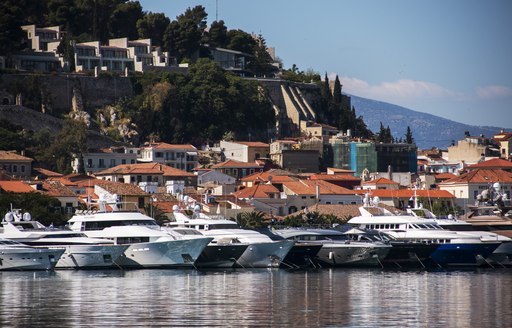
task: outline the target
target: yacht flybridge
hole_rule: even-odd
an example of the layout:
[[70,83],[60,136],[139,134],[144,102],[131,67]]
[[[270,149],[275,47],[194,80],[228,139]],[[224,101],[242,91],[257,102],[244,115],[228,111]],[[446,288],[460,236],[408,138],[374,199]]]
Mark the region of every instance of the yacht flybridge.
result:
[[361,215],[353,218],[348,221],[351,226],[361,229],[381,231],[385,232],[397,240],[411,242],[430,244],[437,244],[440,246],[431,254],[431,258],[438,266],[467,265],[476,265],[485,264],[487,259],[502,242],[500,240],[490,238],[471,233],[445,230],[437,223],[435,219],[429,219],[419,218],[409,215],[394,214],[382,207],[378,206],[379,200],[376,196],[372,201],[367,194],[360,209]]
[[173,212],[175,221],[169,223],[168,227],[179,227],[192,228],[199,231],[204,235],[213,238],[212,245],[217,245],[229,243],[247,245],[247,249],[243,253],[241,257],[236,261],[235,266],[248,268],[265,267],[279,267],[281,263],[293,246],[295,242],[287,240],[274,241],[268,236],[253,230],[241,229],[236,222],[220,217],[208,216],[200,211],[199,205],[194,206],[194,213],[192,219],[180,212],[178,207],[173,208]]
[[207,237],[190,239],[178,239],[163,231],[154,219],[139,212],[134,204],[129,203],[109,202],[100,198],[100,211],[83,211],[76,213],[68,222],[71,230],[84,233],[89,237],[112,241],[117,245],[124,245],[128,247],[117,263],[122,267],[129,268],[175,267],[192,267],[203,250],[212,239]]
[[30,213],[27,212],[22,215],[20,209],[12,209],[5,216],[0,229],[0,237],[16,241],[30,246],[45,247],[55,249],[63,249],[63,254],[57,259],[56,268],[66,268],[70,269],[89,268],[108,268],[116,265],[116,262],[123,253],[127,246],[116,245],[111,241],[100,239],[89,238],[83,233],[62,229],[56,229],[45,226],[39,222],[32,220]]

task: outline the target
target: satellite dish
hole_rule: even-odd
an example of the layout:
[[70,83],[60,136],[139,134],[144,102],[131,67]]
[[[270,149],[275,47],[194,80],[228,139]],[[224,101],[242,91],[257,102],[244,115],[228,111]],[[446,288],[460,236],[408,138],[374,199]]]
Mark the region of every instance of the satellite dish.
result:
[[373,199],[373,201],[374,205],[378,205],[380,202],[380,198],[377,196],[376,195]]
[[172,209],[174,213],[175,212],[179,212],[179,206],[177,205],[173,205]]
[[26,221],[30,221],[31,219],[31,214],[27,212],[26,211],[23,215],[23,220]]
[[10,212],[9,212],[5,214],[4,219],[7,222],[12,222],[14,218],[12,213]]
[[499,182],[497,182],[493,184],[493,188],[497,191],[499,191],[501,187]]

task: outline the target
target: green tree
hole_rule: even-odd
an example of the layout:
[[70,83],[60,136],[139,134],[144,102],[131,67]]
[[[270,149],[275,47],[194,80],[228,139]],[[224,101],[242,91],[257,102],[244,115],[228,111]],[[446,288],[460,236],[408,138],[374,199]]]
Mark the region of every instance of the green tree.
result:
[[242,228],[251,229],[257,229],[265,227],[266,225],[264,221],[265,215],[263,212],[259,211],[253,211],[251,212],[247,212],[241,213],[237,215],[237,221],[240,225]]
[[163,41],[163,37],[166,30],[170,23],[170,19],[162,13],[146,13],[142,18],[137,21],[136,25],[138,33],[140,38],[148,38],[152,40],[152,45],[161,47],[164,45]]
[[405,141],[407,144],[411,144],[414,143],[414,138],[413,138],[411,130],[409,126],[407,126],[407,128],[405,136]]
[[260,34],[256,39],[256,43],[254,47],[254,57],[250,61],[248,67],[255,75],[260,76],[271,76],[279,69],[272,65],[273,60],[268,51],[264,37]]
[[11,54],[21,49],[23,45],[22,42],[25,34],[21,28],[21,23],[23,20],[23,11],[18,1],[8,0],[0,1],[0,56],[6,56],[9,61]]
[[143,18],[143,14],[141,4],[137,1],[131,2],[122,3],[118,4],[112,13],[108,22],[108,26],[110,37],[115,38],[126,37],[131,40],[134,40],[138,38],[137,22]]
[[164,37],[164,46],[171,54],[175,56],[180,63],[184,58],[192,59],[197,53],[201,44],[200,44],[206,25],[207,14],[204,7],[198,5],[193,8],[189,8],[182,14],[178,16],[176,20],[172,21],[167,28]]
[[210,46],[215,47],[225,48],[227,45],[228,41],[227,28],[223,20],[219,20],[221,21],[213,21],[208,32],[207,38],[207,42]]
[[229,30],[227,34],[229,42],[228,43],[227,48],[233,50],[239,51],[250,55],[254,55],[254,50],[256,46],[256,40],[252,36],[252,35],[248,33],[238,29],[236,30]]
[[61,213],[60,208],[61,205],[59,200],[55,198],[47,196],[35,191],[34,192],[24,193],[14,193],[8,192],[4,193],[0,193],[0,208],[4,214],[12,207],[14,209],[20,209],[22,213],[27,212],[31,214],[33,220],[36,220],[47,226],[53,224],[57,226],[66,224],[66,217]]
[[87,150],[87,126],[82,122],[70,119],[66,119],[63,127],[56,137],[54,141],[45,154],[45,161],[50,164],[50,169],[63,173],[71,173],[72,169],[71,164],[74,156],[81,158]]

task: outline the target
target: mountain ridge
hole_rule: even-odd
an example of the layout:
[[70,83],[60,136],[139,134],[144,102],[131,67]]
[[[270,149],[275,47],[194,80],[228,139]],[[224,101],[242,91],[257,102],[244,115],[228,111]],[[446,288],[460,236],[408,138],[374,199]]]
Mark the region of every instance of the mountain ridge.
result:
[[374,100],[353,95],[347,94],[351,99],[352,105],[355,109],[357,116],[362,116],[369,129],[376,133],[380,132],[380,122],[385,127],[389,126],[394,138],[405,139],[405,134],[408,125],[410,127],[413,137],[419,149],[429,149],[433,147],[444,149],[460,140],[464,138],[464,133],[467,131],[473,136],[483,135],[487,137],[491,137],[505,128],[489,126],[478,126],[470,125],[443,118],[435,115],[417,111],[401,106],[382,101]]

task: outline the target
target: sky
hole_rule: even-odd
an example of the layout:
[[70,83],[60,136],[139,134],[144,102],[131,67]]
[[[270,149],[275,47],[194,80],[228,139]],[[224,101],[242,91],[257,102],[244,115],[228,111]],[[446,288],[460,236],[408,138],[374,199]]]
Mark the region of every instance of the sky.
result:
[[262,34],[269,47],[273,47],[287,70],[295,64],[303,71],[311,69],[332,79],[338,74],[345,93],[387,102],[470,125],[495,126],[512,130],[512,0],[388,0],[260,0],[256,1],[230,0],[141,0],[141,4],[145,12],[164,12],[172,21],[189,7],[203,5],[208,13],[208,25],[217,19],[223,20],[228,29],[240,29],[250,33]]

